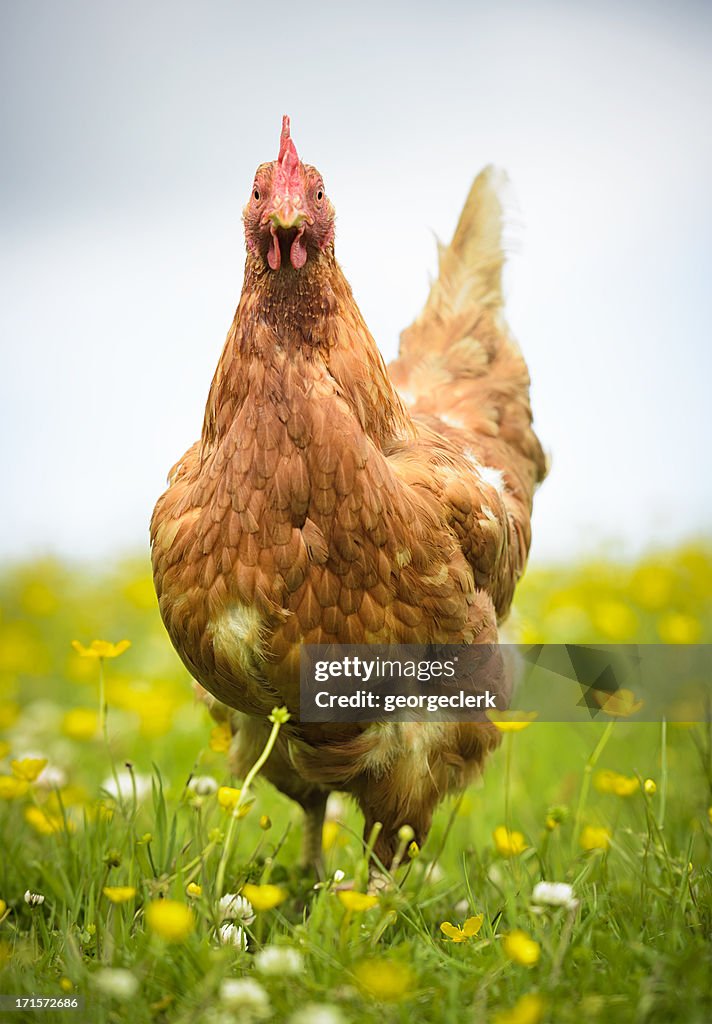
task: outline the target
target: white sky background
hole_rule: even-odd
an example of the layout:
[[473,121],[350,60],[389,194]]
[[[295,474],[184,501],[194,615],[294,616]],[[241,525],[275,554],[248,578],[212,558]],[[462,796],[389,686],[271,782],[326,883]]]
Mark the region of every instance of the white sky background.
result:
[[0,0],[0,87],[1,345],[0,405],[2,500],[1,558],[51,551],[92,559],[146,546],[149,515],[170,466],[198,436],[209,383],[239,296],[243,264],[241,214],[257,163],[276,157],[281,114],[290,113],[298,153],[321,170],[337,210],[337,252],[367,321],[387,358],[396,353],[398,332],[419,312],[436,262],[433,233],[449,240],[471,179],[489,161],[507,168],[517,197],[516,244],[508,273],[509,317],[530,365],[536,426],[553,459],[552,473],[536,499],[533,554],[539,561],[593,551],[630,552],[709,529],[710,455],[712,144],[710,140],[712,8],[707,4],[421,3],[363,3],[348,10],[304,0],[298,4],[49,2]]

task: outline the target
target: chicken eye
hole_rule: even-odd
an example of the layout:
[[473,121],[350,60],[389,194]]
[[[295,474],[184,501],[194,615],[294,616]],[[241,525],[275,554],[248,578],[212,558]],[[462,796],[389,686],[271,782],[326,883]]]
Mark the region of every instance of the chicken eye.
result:
[[259,189],[255,188],[253,192],[253,196],[256,202],[260,200],[260,193]]
[[317,190],[316,194],[316,198],[317,202],[321,202],[323,198],[324,194],[322,189],[321,188]]

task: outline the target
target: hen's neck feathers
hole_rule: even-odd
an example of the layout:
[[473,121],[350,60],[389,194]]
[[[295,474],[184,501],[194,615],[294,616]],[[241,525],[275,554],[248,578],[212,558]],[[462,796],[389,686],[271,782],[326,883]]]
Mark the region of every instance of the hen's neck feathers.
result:
[[[316,365],[326,377],[331,377],[364,429],[378,447],[385,450],[415,434],[413,424],[389,378],[383,359],[358,309],[349,286],[331,250],[311,258],[303,269],[284,268],[276,273],[265,267],[259,258],[248,254],[241,298],[211,385],[205,412],[201,443],[203,457],[216,447],[246,401],[261,401],[266,389],[256,394],[256,381],[266,382],[267,374],[250,372],[250,366],[280,367],[306,360]],[[270,395],[273,400],[289,403],[290,394]]]

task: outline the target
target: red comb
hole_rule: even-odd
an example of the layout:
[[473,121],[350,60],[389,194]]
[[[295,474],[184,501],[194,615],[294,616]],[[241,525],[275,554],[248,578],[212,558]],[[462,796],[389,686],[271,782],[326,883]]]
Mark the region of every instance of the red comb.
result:
[[290,119],[288,115],[284,115],[282,121],[282,127],[280,141],[280,148],[278,160],[281,163],[285,155],[288,150],[293,150],[296,156],[296,150],[290,136]]
[[296,148],[290,136],[290,121],[289,116],[283,115],[279,154],[277,162],[285,183],[288,187],[293,184],[298,185],[299,181],[298,171],[300,163]]

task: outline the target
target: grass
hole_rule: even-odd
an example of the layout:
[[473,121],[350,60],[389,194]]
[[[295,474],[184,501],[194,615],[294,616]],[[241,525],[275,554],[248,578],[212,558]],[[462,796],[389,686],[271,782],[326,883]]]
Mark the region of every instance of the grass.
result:
[[[143,563],[126,563],[101,576],[45,561],[6,570],[0,582],[0,830],[0,993],[86,1000],[84,1011],[17,1011],[7,1019],[180,1024],[260,1020],[307,1022],[565,1022],[569,1021],[702,1022],[712,1018],[710,943],[712,908],[712,738],[707,725],[535,723],[505,737],[505,748],[491,762],[482,785],[442,805],[422,851],[406,850],[395,888],[362,910],[335,888],[335,871],[363,882],[367,868],[358,813],[345,801],[334,801],[325,831],[328,882],[319,888],[298,866],[299,810],[257,778],[239,799],[225,759],[226,736],[191,699],[190,680],[173,653],[158,620],[149,576]],[[533,642],[707,642],[712,631],[712,555],[704,545],[693,545],[624,566],[601,562],[529,573],[518,596],[511,637]],[[246,885],[255,905],[237,945],[221,943],[219,898]],[[534,907],[532,891],[540,880],[569,883],[575,906]],[[112,660],[78,656],[70,642],[131,639],[131,648]],[[454,942],[439,929],[443,921],[458,926],[478,914],[470,937]],[[99,668],[109,714],[103,731],[99,714]],[[48,759],[49,766],[34,782],[30,755]],[[45,897],[33,908],[24,899],[26,890]],[[212,782],[189,788],[190,776],[211,777]],[[255,982],[248,988],[228,984],[243,977]]]

